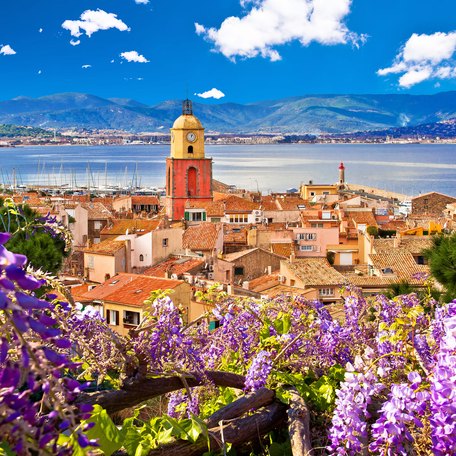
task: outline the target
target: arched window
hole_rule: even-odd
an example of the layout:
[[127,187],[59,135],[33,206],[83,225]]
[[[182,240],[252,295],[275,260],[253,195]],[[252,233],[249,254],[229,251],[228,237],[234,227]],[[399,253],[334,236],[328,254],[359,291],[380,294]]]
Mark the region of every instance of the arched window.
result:
[[188,152],[189,154],[193,154],[193,146],[191,145],[189,146],[188,147]]
[[139,259],[140,262],[143,262],[144,260],[144,255],[142,254],[140,254]]
[[198,195],[197,194],[197,169],[193,167],[188,168],[187,177],[187,193],[189,197]]

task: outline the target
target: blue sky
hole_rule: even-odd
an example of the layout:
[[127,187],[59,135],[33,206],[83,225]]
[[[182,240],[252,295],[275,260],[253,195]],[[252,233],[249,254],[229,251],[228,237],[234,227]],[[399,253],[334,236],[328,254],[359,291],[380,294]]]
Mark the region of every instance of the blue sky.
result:
[[308,94],[343,93],[401,93],[426,94],[456,89],[456,0],[439,0],[432,3],[422,0],[221,0],[132,0],[3,0],[0,17],[0,100],[21,96],[35,97],[61,92],[84,92],[106,97],[125,97],[152,104],[168,99],[182,99],[188,93],[193,98],[215,88],[209,95],[222,92],[225,96],[218,99],[206,98],[206,102],[249,102]]

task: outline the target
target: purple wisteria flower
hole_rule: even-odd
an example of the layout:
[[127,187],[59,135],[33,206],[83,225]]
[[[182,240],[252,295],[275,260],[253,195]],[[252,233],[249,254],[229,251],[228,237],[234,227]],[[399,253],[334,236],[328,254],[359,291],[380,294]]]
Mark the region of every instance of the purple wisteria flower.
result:
[[374,355],[373,351],[369,349],[364,353],[364,359],[357,356],[353,366],[349,362],[346,367],[347,371],[345,375],[345,379],[337,393],[336,406],[332,421],[332,425],[329,432],[329,438],[331,443],[327,450],[332,454],[344,456],[353,456],[361,454],[368,444],[368,420],[370,416],[368,409],[373,397],[379,393],[384,387],[378,380],[377,376],[372,369],[368,368],[368,363]]
[[420,375],[416,372],[411,372],[408,376],[409,384],[402,383],[392,385],[389,398],[383,405],[380,411],[380,417],[372,426],[372,437],[373,441],[369,446],[370,451],[381,456],[397,456],[395,455],[407,456],[409,453],[407,446],[413,444],[414,439],[410,431],[411,425],[420,429],[425,426],[421,419],[424,416],[428,406],[429,392],[425,390],[420,390],[422,380]]
[[255,391],[265,386],[268,378],[273,366],[273,361],[272,359],[273,355],[271,352],[262,350],[255,356],[249,369],[246,376],[245,387],[245,391]]
[[[434,455],[439,456],[443,456],[456,454],[456,315],[452,315],[443,320],[443,337],[441,338],[440,351],[437,355],[437,360],[431,377],[430,398],[431,417],[430,418],[431,427],[432,449]],[[453,313],[455,303],[451,307],[448,313]]]

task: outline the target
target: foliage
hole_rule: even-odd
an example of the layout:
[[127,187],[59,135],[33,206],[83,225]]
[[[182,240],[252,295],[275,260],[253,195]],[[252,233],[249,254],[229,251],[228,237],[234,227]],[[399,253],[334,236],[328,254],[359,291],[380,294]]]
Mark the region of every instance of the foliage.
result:
[[[295,388],[311,409],[312,436],[316,454],[359,455],[456,454],[456,301],[440,307],[432,298],[420,299],[415,293],[390,299],[381,295],[365,300],[356,289],[344,289],[344,317],[340,321],[332,317],[327,306],[298,297],[280,297],[273,300],[259,300],[222,296],[214,298],[213,310],[196,323],[185,324],[180,311],[164,292],[157,291],[146,303],[143,320],[126,338],[116,334],[93,308],[72,307],[49,294],[40,299],[35,295],[43,285],[57,287],[56,282],[31,270],[24,271],[25,257],[9,252],[4,246],[11,236],[0,232],[0,441],[5,449],[20,454],[89,454],[97,448],[108,455],[122,448],[130,455],[143,455],[177,440],[193,445],[209,446],[211,433],[205,422],[216,411],[246,394],[265,387],[274,390],[278,399],[287,405],[291,399],[290,388]],[[169,395],[168,414],[142,421],[138,409],[117,428],[104,408],[75,401],[85,395],[84,390],[96,392],[103,383],[114,391],[127,388],[132,381],[180,376],[182,389]],[[244,390],[215,386],[208,378],[209,369],[244,375]],[[290,454],[289,444],[278,429],[261,441],[263,454]],[[216,330],[209,330],[209,320],[216,318],[221,324]],[[199,379],[201,387],[189,387],[190,380]],[[208,291],[214,297],[215,288]]]
[[435,279],[444,286],[447,292],[444,298],[446,300],[453,299],[456,295],[456,232],[451,235],[438,235],[433,237],[433,245],[423,253],[428,260],[431,272]]
[[0,124],[0,137],[44,137],[48,138],[53,136],[55,134],[50,131],[35,127],[26,127],[7,124]]
[[51,217],[49,214],[45,217],[41,217],[40,215],[25,204],[16,206],[12,199],[5,199],[0,207],[0,231],[14,233],[7,244],[8,249],[13,252],[22,254],[26,256],[30,265],[37,269],[54,274],[60,270],[64,259],[70,253],[71,247],[71,236],[64,226],[58,222],[55,217]]
[[372,236],[377,237],[379,233],[379,231],[378,227],[374,226],[368,226],[366,230],[368,234]]

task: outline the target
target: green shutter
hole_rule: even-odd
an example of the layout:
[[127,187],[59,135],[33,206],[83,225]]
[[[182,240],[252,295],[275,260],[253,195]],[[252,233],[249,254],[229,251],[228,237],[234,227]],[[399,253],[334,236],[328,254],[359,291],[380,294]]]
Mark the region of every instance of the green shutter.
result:
[[206,212],[203,212],[202,215],[202,220],[205,221],[206,221]]
[[186,221],[189,221],[190,219],[190,213],[186,211],[185,210],[185,214],[184,217]]

